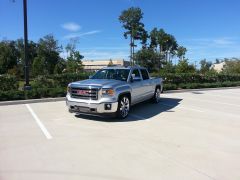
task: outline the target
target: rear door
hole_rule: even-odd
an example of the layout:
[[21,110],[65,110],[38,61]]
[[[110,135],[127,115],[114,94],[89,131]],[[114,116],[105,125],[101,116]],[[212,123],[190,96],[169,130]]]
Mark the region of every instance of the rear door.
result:
[[131,95],[132,93],[132,104],[134,104],[140,102],[142,99],[143,90],[142,85],[142,78],[140,72],[138,68],[136,68],[132,70],[131,75],[134,74],[136,78],[140,79],[137,81],[132,81],[131,83],[132,91]]
[[140,70],[142,77],[143,80],[142,83],[144,91],[144,99],[148,99],[153,96],[154,90],[153,86],[153,82],[150,78],[147,70],[143,68],[140,69]]

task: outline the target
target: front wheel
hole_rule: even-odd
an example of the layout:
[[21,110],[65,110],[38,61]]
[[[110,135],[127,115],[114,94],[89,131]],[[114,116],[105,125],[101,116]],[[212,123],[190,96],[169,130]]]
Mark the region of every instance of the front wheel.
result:
[[160,88],[156,88],[154,95],[152,99],[154,103],[159,103],[160,101],[160,96],[161,92]]
[[121,96],[123,97],[119,98],[118,104],[117,117],[121,119],[123,119],[127,117],[129,113],[130,107],[130,101],[128,96]]

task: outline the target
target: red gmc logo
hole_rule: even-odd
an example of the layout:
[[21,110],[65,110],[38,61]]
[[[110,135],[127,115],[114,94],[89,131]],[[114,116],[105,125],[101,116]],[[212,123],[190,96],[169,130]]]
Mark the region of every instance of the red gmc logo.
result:
[[86,90],[77,90],[77,94],[80,95],[86,95],[90,93]]

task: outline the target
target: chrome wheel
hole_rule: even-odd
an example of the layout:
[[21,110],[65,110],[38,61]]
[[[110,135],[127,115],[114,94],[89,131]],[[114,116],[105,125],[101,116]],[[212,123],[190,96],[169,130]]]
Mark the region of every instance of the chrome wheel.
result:
[[124,118],[128,115],[130,107],[129,99],[127,97],[123,97],[120,102],[120,108],[119,108],[121,116]]
[[157,88],[155,92],[155,100],[157,104],[160,100],[160,95],[161,93],[159,88]]

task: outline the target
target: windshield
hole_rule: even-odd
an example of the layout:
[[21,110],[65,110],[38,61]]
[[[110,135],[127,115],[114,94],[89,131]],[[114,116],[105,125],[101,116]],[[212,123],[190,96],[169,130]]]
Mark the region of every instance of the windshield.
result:
[[129,73],[130,70],[128,69],[101,69],[103,70],[99,70],[95,75],[93,75],[91,79],[112,79],[124,81],[128,81],[127,80]]

